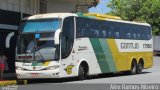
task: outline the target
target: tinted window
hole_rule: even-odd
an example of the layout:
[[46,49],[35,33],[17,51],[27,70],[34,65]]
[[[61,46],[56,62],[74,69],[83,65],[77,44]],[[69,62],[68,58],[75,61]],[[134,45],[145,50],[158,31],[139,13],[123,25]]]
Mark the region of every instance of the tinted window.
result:
[[151,28],[149,26],[137,25],[124,23],[109,21],[105,21],[92,19],[84,18],[77,18],[76,22],[77,28],[77,36],[75,37],[80,38],[85,38],[83,37],[93,38],[103,38],[124,39],[143,40],[147,40],[151,38]]
[[65,57],[69,56],[70,53],[72,49],[74,40],[74,17],[69,17],[65,19],[63,25],[62,37],[61,40],[62,38],[61,43],[62,44],[61,46],[62,50],[61,48],[62,52],[61,50],[62,56],[62,58],[67,58]]

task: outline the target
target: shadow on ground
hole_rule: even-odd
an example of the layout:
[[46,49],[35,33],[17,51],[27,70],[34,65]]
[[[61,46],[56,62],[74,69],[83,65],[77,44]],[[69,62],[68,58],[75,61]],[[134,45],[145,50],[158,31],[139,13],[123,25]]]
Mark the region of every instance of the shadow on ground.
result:
[[[79,81],[81,80],[77,80],[79,79],[75,77],[73,78],[69,78],[55,79],[42,79],[28,80],[27,84],[28,83],[29,84],[33,84],[48,83],[63,83],[68,82]],[[87,77],[86,80],[90,80],[97,79],[108,78],[119,77],[130,76],[130,74],[126,73],[110,73],[108,74],[102,74],[98,75],[90,76]],[[141,74],[147,74],[151,72],[149,72],[142,72]],[[139,74],[135,74],[138,75],[139,75]]]

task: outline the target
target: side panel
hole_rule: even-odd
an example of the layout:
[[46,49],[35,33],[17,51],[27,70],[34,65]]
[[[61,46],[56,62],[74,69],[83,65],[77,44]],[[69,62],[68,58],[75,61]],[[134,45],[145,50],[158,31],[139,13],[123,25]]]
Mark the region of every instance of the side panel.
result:
[[[61,72],[61,77],[68,77],[77,76],[78,74],[78,72],[79,66],[82,61],[86,61],[88,63],[89,67],[89,74],[96,74],[101,73],[101,72],[96,56],[92,47],[92,43],[91,45],[89,38],[79,38],[75,39],[73,48],[71,53],[66,59],[62,59],[62,68],[60,72]],[[69,67],[71,67],[70,71],[69,68]],[[67,72],[67,70],[68,68],[69,71]],[[68,73],[68,72],[72,72],[70,73]]]
[[[111,39],[107,39],[89,38],[77,38],[75,41],[75,43],[71,54],[67,59],[63,60],[68,62],[68,64],[66,65],[73,65],[72,72],[71,74],[67,74],[66,70],[65,72],[65,68],[67,68],[67,66],[65,66],[63,73],[64,77],[76,76],[78,75],[78,71],[79,65],[81,61],[85,61],[88,63],[89,67],[89,73],[90,75],[94,74],[107,73],[113,72],[126,71],[131,69],[131,62],[134,57],[137,61],[137,64],[139,60],[141,57],[144,61],[144,68],[149,68],[152,66],[153,62],[153,53],[152,40],[147,41],[143,40],[129,40]],[[144,45],[149,45],[152,47],[146,46]],[[127,47],[127,43],[129,43],[128,45]]]
[[[97,72],[95,67],[90,64],[93,63],[94,65],[98,65],[100,69],[100,73],[105,73],[122,71],[126,71],[131,69],[131,63],[133,58],[135,58],[137,60],[137,64],[139,60],[141,57],[144,61],[144,68],[149,68],[152,66],[153,62],[153,52],[152,39],[150,40],[134,40],[116,39],[106,39],[90,38],[89,40],[91,44],[91,46],[90,51],[87,50],[82,52],[83,51],[77,51],[79,55],[78,60],[84,58],[89,61],[89,74],[94,74],[99,73],[99,71]],[[77,45],[82,45],[86,48],[90,47],[88,41],[87,43],[87,38],[82,38],[77,42]],[[79,41],[80,43],[81,44],[78,44]],[[92,51],[91,49],[92,47],[93,49]],[[82,41],[84,43],[81,43]],[[94,60],[94,64],[93,62]]]

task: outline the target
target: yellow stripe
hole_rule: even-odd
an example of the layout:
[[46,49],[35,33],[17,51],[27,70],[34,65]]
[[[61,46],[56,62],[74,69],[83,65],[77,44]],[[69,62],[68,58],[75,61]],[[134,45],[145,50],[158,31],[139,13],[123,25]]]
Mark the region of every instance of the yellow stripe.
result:
[[16,80],[12,80],[10,81],[0,81],[0,86],[4,86],[11,85],[16,85],[17,83],[17,81]]
[[42,65],[44,66],[48,66],[50,63],[50,61],[46,62]]
[[[120,63],[117,63],[117,61],[119,55],[118,54],[119,52],[118,48],[117,47],[116,43],[114,39],[107,39],[108,44],[110,48],[112,56],[116,66],[117,71],[121,71],[121,67]],[[117,55],[118,55],[118,56],[117,56]]]
[[117,47],[116,43],[114,39],[107,39],[107,41],[109,45],[112,52],[119,52],[118,48]]

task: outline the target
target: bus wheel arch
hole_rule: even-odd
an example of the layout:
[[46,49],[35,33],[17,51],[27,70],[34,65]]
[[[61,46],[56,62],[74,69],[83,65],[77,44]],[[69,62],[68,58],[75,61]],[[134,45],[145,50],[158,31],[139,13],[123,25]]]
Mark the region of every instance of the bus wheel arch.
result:
[[141,73],[143,68],[144,68],[144,60],[141,58],[140,57],[138,64],[137,63],[137,68],[136,73],[140,74]]
[[135,58],[134,57],[131,61],[130,67],[131,66],[130,70],[130,74],[133,74],[131,75],[136,74],[137,68],[137,62]]
[[79,66],[78,69],[78,77],[80,80],[84,80],[88,74],[89,72],[89,67],[87,62],[86,61],[82,61]]

